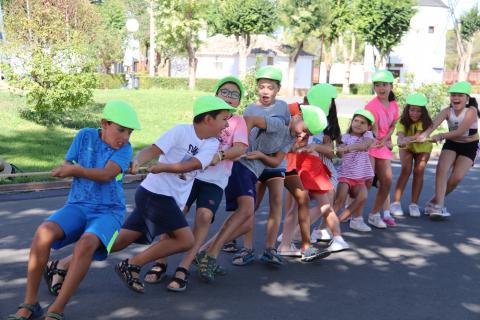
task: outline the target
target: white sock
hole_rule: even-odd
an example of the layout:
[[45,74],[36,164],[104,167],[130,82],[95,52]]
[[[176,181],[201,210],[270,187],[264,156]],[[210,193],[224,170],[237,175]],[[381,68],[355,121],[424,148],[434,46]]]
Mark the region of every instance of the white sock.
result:
[[343,237],[339,235],[338,236],[334,236],[333,239],[333,240],[344,241]]
[[389,210],[385,210],[384,213],[384,217],[391,217],[390,212]]

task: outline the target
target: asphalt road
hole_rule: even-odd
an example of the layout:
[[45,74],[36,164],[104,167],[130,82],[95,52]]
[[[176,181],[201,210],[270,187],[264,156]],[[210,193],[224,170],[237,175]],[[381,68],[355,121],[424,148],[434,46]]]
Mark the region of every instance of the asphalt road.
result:
[[[480,319],[480,198],[480,168],[472,169],[460,187],[446,201],[453,215],[449,221],[433,222],[425,218],[399,217],[397,227],[364,234],[350,231],[347,225],[342,225],[345,239],[350,243],[352,250],[336,254],[315,263],[305,264],[293,259],[280,268],[270,268],[258,262],[246,267],[236,267],[230,264],[230,255],[221,254],[220,262],[228,268],[229,275],[217,278],[213,284],[201,283],[193,271],[187,291],[183,293],[172,293],[165,290],[166,282],[146,286],[146,293],[141,295],[128,290],[113,271],[114,264],[144,247],[136,246],[112,255],[107,261],[95,263],[66,310],[66,319],[204,319],[208,320],[223,319],[370,319]],[[32,236],[37,226],[49,215],[63,205],[67,191],[48,191],[35,193],[0,195],[0,319],[15,311],[18,303],[22,302],[26,275],[27,257]],[[265,203],[256,215],[255,244],[258,253],[262,251],[267,208]],[[431,195],[435,167],[431,164],[427,171],[422,203]],[[39,296],[41,305],[45,307],[53,301],[42,282]],[[125,189],[130,210],[133,202],[134,184]],[[223,208],[218,214],[212,232],[218,228],[225,215]],[[71,247],[51,253],[53,257],[61,257],[72,251]],[[178,254],[169,261],[169,275],[179,260]],[[406,208],[410,198],[408,190],[402,205]],[[371,194],[365,213],[372,204],[373,194]],[[394,170],[398,174],[398,163]]]

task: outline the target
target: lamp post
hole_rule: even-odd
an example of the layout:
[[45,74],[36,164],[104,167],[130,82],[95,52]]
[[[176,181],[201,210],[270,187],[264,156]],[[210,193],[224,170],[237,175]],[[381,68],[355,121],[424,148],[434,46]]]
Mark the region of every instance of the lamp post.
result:
[[134,71],[135,64],[135,60],[139,58],[139,42],[134,37],[134,33],[138,31],[139,27],[138,21],[135,18],[129,17],[126,22],[126,28],[129,34],[128,35],[125,52],[124,60],[123,64],[127,67],[127,87],[131,89],[132,88],[138,88],[138,81],[135,76],[135,69]]

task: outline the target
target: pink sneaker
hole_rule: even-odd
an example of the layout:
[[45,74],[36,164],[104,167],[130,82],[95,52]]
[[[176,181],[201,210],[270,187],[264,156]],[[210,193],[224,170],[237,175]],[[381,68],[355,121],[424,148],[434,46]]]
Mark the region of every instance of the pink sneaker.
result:
[[385,218],[384,216],[382,220],[389,226],[392,227],[392,226],[396,226],[396,223],[394,219],[390,216],[386,216]]

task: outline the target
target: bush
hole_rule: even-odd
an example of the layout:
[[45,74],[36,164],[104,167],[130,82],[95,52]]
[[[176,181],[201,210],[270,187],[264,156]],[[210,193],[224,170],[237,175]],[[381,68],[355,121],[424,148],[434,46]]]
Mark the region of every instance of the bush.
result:
[[[369,95],[373,94],[373,88],[372,84],[368,83],[366,84],[350,84],[350,94],[359,95]],[[333,84],[335,87],[338,93],[342,93],[342,84]]]
[[[172,77],[151,77],[147,75],[138,75],[139,79],[139,83],[140,89],[160,88],[167,89],[181,89],[188,90],[188,78]],[[209,92],[213,91],[215,84],[218,79],[196,79],[196,90]]]
[[124,87],[126,83],[125,74],[121,73],[114,74],[96,73],[95,76],[97,81],[97,85],[96,88],[99,89],[118,89]]

